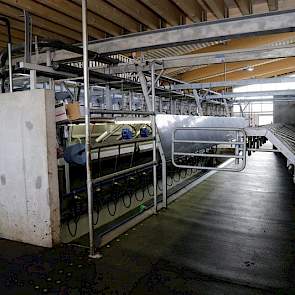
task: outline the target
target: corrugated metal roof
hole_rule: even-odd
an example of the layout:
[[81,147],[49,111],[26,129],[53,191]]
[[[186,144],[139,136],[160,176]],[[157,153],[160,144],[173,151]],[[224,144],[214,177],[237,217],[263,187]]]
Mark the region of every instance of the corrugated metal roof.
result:
[[218,44],[219,44],[225,41],[216,41],[212,42],[208,42],[195,44],[176,46],[174,47],[155,49],[144,52],[144,55],[145,59],[150,59],[166,57],[180,55],[184,55],[200,49]]

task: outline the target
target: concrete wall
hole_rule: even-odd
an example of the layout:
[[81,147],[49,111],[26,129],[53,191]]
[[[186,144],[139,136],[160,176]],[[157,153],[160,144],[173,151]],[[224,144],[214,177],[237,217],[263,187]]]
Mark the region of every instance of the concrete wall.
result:
[[0,94],[0,136],[1,140],[0,149],[0,237],[42,246],[50,247],[55,243],[59,242],[60,234],[59,202],[56,151],[56,137],[54,103],[54,96],[52,92],[47,90],[35,90],[22,92]]
[[290,102],[292,101],[274,101],[274,123],[282,123],[291,124],[295,125],[295,103],[294,101]]

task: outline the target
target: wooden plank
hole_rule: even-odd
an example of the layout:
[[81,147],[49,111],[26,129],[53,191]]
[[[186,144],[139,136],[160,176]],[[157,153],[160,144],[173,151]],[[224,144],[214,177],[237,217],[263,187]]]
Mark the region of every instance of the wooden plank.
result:
[[[6,43],[7,43],[8,39],[8,38],[7,34],[6,29],[5,27],[0,25],[0,40]],[[12,35],[12,43],[15,44],[24,42],[24,39],[18,38],[14,36],[16,35]]]
[[[115,7],[104,1],[100,0],[88,0],[88,9],[97,15],[99,15],[116,24],[130,32],[138,32],[140,29],[140,24],[135,20],[124,12],[123,12]],[[72,1],[81,6],[81,0],[72,0]]]
[[[43,36],[46,38],[52,38],[68,42],[67,40],[72,40],[81,41],[81,33],[75,31],[63,26],[61,26],[55,23],[42,18],[35,15],[31,15],[32,17],[33,29],[33,33],[37,35]],[[23,16],[23,10],[11,6],[4,3],[0,0],[0,9],[1,13],[7,16],[12,20],[17,19],[22,20],[19,22],[23,24],[20,26],[24,28],[22,14]],[[59,39],[61,35],[63,39]]]
[[248,0],[235,0],[235,2],[239,9],[242,15],[247,15],[252,13],[252,2]]
[[157,13],[168,23],[173,26],[179,25],[181,21],[181,17],[185,15],[179,10],[177,6],[172,3],[168,0],[142,0],[140,1],[153,10]]
[[[80,21],[80,26],[82,26],[81,19],[82,21],[82,11],[81,6],[67,0],[37,0],[39,3],[54,9],[59,12],[63,13],[65,16],[69,16],[75,19]],[[88,15],[87,13],[88,21],[88,30],[90,35],[90,30],[94,30],[97,29],[101,31],[104,31],[113,36],[116,36],[122,34],[122,28],[107,20],[93,13],[88,9]]]
[[200,22],[202,19],[202,8],[198,3],[197,1],[193,0],[171,0],[192,20],[192,21],[196,22]]
[[[74,39],[68,38],[49,31],[47,31],[38,27],[34,26],[34,23],[33,25],[33,35],[40,37],[44,39],[58,40],[62,41],[66,43],[74,43],[75,41]],[[10,18],[9,17],[11,28],[21,31],[21,33],[22,31],[24,36],[24,23],[20,21]]]
[[148,28],[153,29],[158,29],[160,26],[160,20],[158,16],[151,10],[137,0],[106,0],[107,2],[123,11],[127,14],[131,16],[141,23],[147,26]]
[[[11,33],[13,40],[17,41],[24,40],[24,34],[20,31],[12,28],[11,31]],[[7,35],[7,30],[6,26],[2,25],[2,22],[0,25],[0,31],[1,35],[5,35],[5,38]],[[4,39],[6,40],[8,39]]]
[[[255,62],[247,64],[254,64],[254,70],[251,72],[244,70],[243,67],[231,72],[226,74],[227,80],[237,80],[254,78],[267,77],[272,77],[278,74],[285,74],[289,72],[295,72],[295,57],[291,57],[283,59],[276,60],[266,63],[259,64],[255,66]],[[202,82],[224,81],[224,76],[222,72],[219,76],[209,77],[205,79],[201,79]]]
[[278,10],[278,0],[267,0],[268,8],[269,6],[269,11],[274,11]]
[[219,1],[211,0],[205,0],[205,4],[209,7],[210,11],[219,19],[221,19],[225,17],[225,7],[224,0],[217,0]]
[[[224,64],[216,64],[214,65],[206,66],[187,72],[183,73],[176,78],[186,81],[193,82],[206,81],[212,77],[216,78],[221,77],[224,79],[224,71],[225,69]],[[237,71],[248,66],[249,65],[253,65],[253,66],[264,63],[271,62],[273,61],[271,60],[266,59],[264,60],[246,61],[242,61],[231,63],[227,63],[226,65],[227,77],[230,72],[232,72]],[[229,78],[226,79],[230,80]]]
[[[66,15],[55,10],[49,8],[41,4],[36,1],[24,0],[20,1],[16,0],[5,0],[7,4],[14,6],[20,9],[24,9],[31,13],[39,16],[46,19],[76,31],[82,32],[82,27],[80,22]],[[89,35],[95,38],[99,39],[104,37],[104,33],[96,29],[89,27]]]

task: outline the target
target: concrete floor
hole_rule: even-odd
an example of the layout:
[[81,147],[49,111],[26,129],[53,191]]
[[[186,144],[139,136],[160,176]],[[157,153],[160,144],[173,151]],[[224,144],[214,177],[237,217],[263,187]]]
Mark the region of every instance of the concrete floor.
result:
[[295,219],[294,208],[295,187],[280,156],[269,153],[256,153],[249,158],[246,170],[240,173],[217,173],[175,202],[166,210],[152,217],[128,232],[101,250],[103,258],[99,260],[88,259],[86,250],[66,245],[49,250],[0,239],[0,288],[3,294],[154,294],[295,294]]

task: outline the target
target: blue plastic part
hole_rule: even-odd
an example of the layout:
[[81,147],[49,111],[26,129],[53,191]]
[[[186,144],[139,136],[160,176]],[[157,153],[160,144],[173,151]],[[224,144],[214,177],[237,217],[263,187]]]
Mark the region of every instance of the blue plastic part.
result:
[[148,128],[144,127],[142,128],[140,128],[140,137],[145,138],[149,136],[149,132]]
[[132,139],[132,131],[128,128],[123,128],[122,131],[122,139],[129,140],[127,139]]

